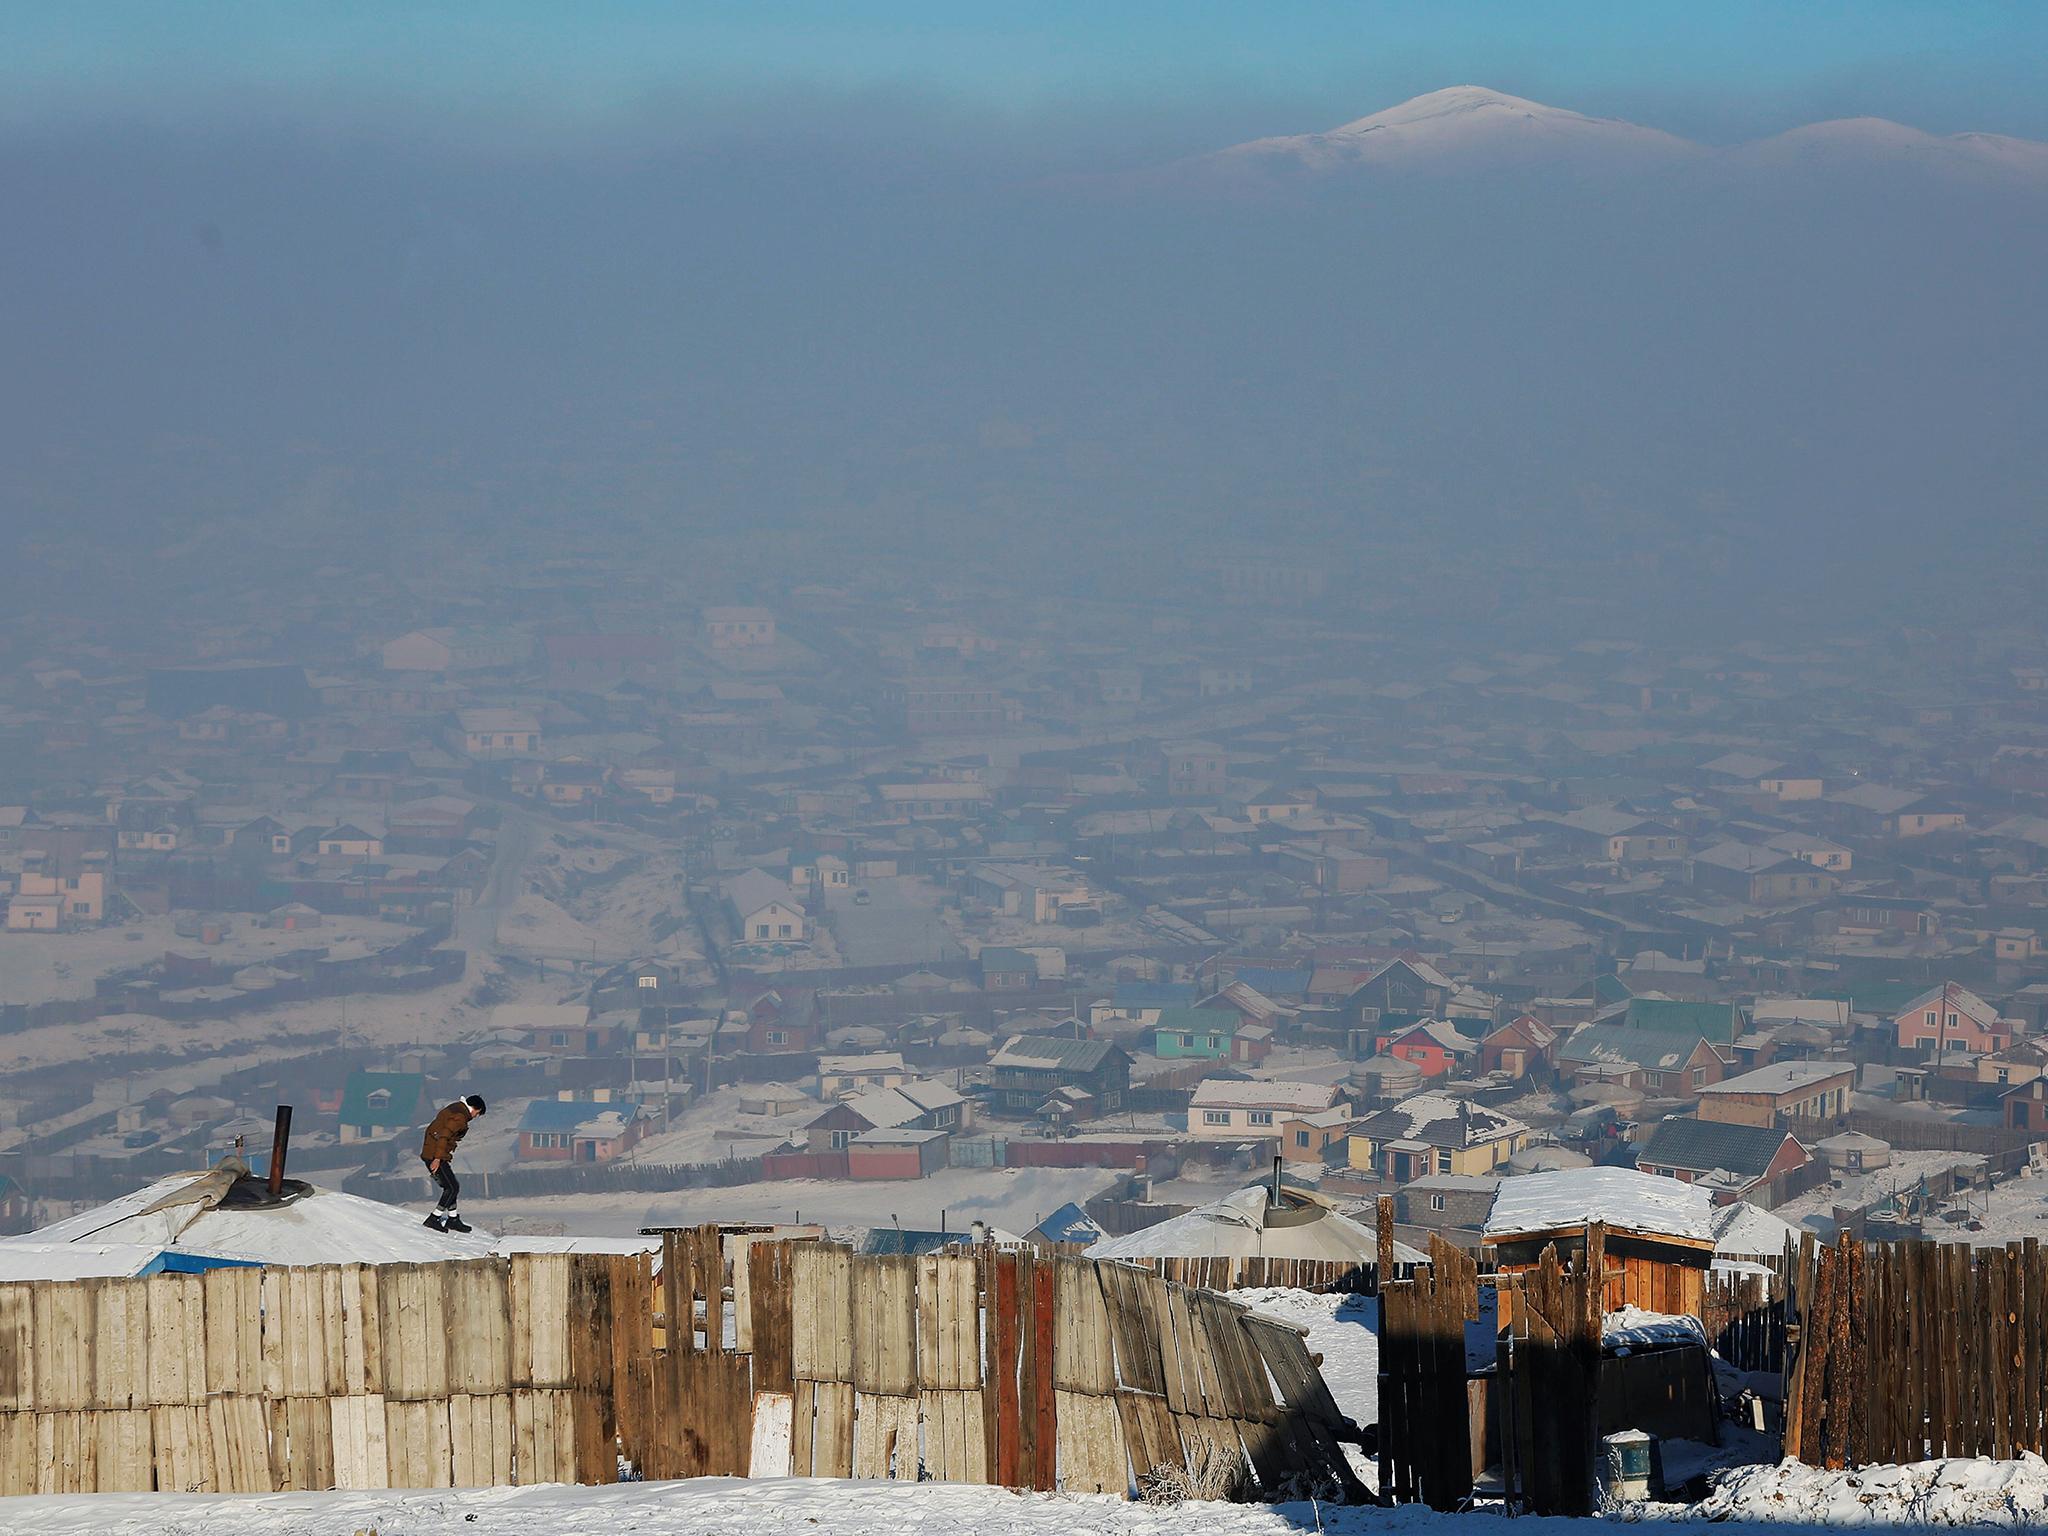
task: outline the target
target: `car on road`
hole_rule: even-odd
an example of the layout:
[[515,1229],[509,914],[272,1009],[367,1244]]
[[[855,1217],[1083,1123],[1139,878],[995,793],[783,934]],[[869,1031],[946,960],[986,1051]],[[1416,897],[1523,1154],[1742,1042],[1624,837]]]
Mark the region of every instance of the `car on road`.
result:
[[871,899],[870,893],[865,887],[854,890],[853,900],[856,905],[865,905],[870,903]]

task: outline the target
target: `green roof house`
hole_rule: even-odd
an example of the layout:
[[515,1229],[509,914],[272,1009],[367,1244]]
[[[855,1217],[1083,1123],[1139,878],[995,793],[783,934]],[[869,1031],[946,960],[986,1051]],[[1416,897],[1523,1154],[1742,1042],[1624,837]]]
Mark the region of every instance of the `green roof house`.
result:
[[426,1080],[422,1074],[375,1072],[357,1069],[346,1080],[339,1115],[339,1140],[344,1144],[383,1139],[425,1123],[426,1115]]

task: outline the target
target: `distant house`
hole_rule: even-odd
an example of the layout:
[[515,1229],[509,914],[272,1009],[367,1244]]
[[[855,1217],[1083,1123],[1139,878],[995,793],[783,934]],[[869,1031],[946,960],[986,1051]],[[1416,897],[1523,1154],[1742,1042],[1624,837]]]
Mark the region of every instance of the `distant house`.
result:
[[1121,1108],[1129,1089],[1131,1056],[1113,1042],[1028,1034],[1011,1037],[997,1051],[990,1061],[992,1101],[1001,1112],[1019,1116],[1033,1116],[1054,1092],[1073,1087],[1093,1096],[1098,1113],[1112,1113]]
[[1661,822],[1615,808],[1591,807],[1566,814],[1560,821],[1568,841],[1588,855],[1605,863],[1631,863],[1684,858],[1688,840],[1676,829]]
[[1240,1027],[1240,1017],[1233,1011],[1213,1008],[1174,1007],[1162,1010],[1153,1032],[1153,1053],[1165,1059],[1190,1059],[1223,1060],[1232,1056],[1234,1038]]
[[1619,1020],[1625,1027],[1667,1031],[1677,1029],[1696,1030],[1718,1046],[1729,1046],[1746,1031],[1742,1009],[1733,1003],[1699,1002],[1647,997],[1631,997]]
[[1223,794],[1228,788],[1228,757],[1222,746],[1206,741],[1186,741],[1163,744],[1159,749],[1157,770],[1164,779],[1168,796],[1178,799],[1209,799]]
[[1658,1122],[1637,1155],[1638,1170],[1692,1184],[1719,1172],[1730,1177],[1713,1180],[1716,1200],[1725,1204],[1758,1185],[1808,1163],[1810,1156],[1795,1136],[1780,1127],[1713,1121],[1675,1115]]
[[2013,1021],[2002,1019],[1995,1007],[1961,984],[1950,982],[1925,992],[1904,1007],[1892,1021],[1898,1048],[1929,1058],[1962,1053],[1975,1054],[1998,1053],[2010,1047],[2013,1039]]
[[518,1126],[517,1162],[572,1161],[582,1163],[601,1163],[618,1159],[637,1145],[644,1135],[648,1124],[637,1103],[623,1100],[543,1099],[530,1103]]
[[580,806],[601,798],[607,787],[610,772],[602,765],[583,761],[564,760],[546,764],[543,769],[540,785],[541,798],[552,806]]
[[1482,1073],[1498,1073],[1513,1078],[1521,1078],[1539,1066],[1548,1065],[1558,1037],[1558,1031],[1529,1014],[1522,1014],[1486,1034],[1480,1042],[1479,1069]]
[[518,1040],[532,1049],[555,1055],[584,1055],[618,1042],[619,1030],[605,1018],[593,1018],[591,1010],[586,1004],[499,1004],[492,1009],[489,1019],[490,1032]]
[[1316,795],[1312,789],[1269,786],[1248,795],[1242,805],[1243,818],[1257,826],[1271,822],[1289,822],[1311,815],[1316,807]]
[[880,1088],[896,1086],[913,1080],[917,1074],[907,1066],[901,1053],[892,1051],[849,1055],[825,1055],[818,1058],[819,1097],[828,1101]]
[[531,644],[527,636],[511,630],[472,626],[415,630],[385,643],[381,648],[381,663],[386,671],[460,672],[509,667],[524,663],[531,657]]
[[1906,790],[1873,783],[1861,783],[1850,789],[1826,795],[1823,801],[1846,827],[1866,834],[1901,839],[1964,829],[1968,817],[1952,804],[1916,790]]
[[735,934],[743,941],[807,942],[810,935],[809,919],[786,884],[761,870],[754,868],[724,882],[723,893]]
[[1073,871],[1061,867],[985,861],[969,868],[967,883],[971,894],[1002,911],[1036,925],[1057,924],[1066,906],[1090,900],[1091,894],[1085,879]]
[[949,1085],[931,1080],[913,1079],[892,1087],[871,1089],[835,1104],[805,1125],[805,1138],[812,1153],[843,1151],[859,1136],[876,1129],[934,1130],[952,1134],[964,1130],[972,1123],[970,1102]]
[[385,831],[382,826],[363,822],[344,822],[329,828],[319,834],[315,852],[322,858],[359,859],[381,858],[385,851]]
[[1321,1083],[1210,1078],[1196,1084],[1188,1109],[1188,1134],[1195,1140],[1279,1139],[1281,1122],[1329,1110],[1337,1103],[1339,1091],[1335,1085]]
[[753,606],[723,606],[706,608],[702,614],[702,638],[712,650],[722,651],[774,646],[777,636],[776,619],[768,608]]
[[1635,1029],[1613,1024],[1588,1024],[1580,1027],[1556,1045],[1553,1058],[1560,1074],[1573,1086],[1596,1082],[1635,1088],[1660,1097],[1696,1098],[1702,1088],[1722,1080],[1727,1064],[1709,1040],[1696,1029]]
[[1038,978],[1038,967],[1034,956],[1015,948],[991,946],[983,949],[978,957],[982,973],[982,984],[986,991],[1024,991],[1034,987]]
[[1099,1033],[1118,1033],[1126,1030],[1154,1028],[1166,1009],[1193,1006],[1196,988],[1189,984],[1154,982],[1123,982],[1116,985],[1110,997],[1092,1002],[1089,1012],[1090,1028]]
[[1698,1113],[1703,1120],[1768,1127],[1782,1126],[1787,1119],[1826,1120],[1846,1113],[1858,1070],[1853,1062],[1821,1060],[1789,1060],[1775,1062],[1701,1088]]
[[323,915],[315,908],[304,903],[288,903],[272,909],[262,919],[262,927],[288,931],[318,929],[324,921]]
[[511,708],[473,708],[456,711],[452,745],[472,759],[489,760],[533,757],[539,754],[542,736],[538,718],[529,711]]
[[1350,1105],[1340,1103],[1323,1110],[1282,1117],[1277,1125],[1280,1155],[1290,1161],[1320,1164],[1330,1161],[1332,1148],[1342,1149],[1347,1140],[1352,1120]]
[[1715,844],[1695,854],[1690,863],[1693,884],[1747,905],[1762,907],[1782,906],[1821,899],[1835,893],[1841,885],[1841,875],[1801,856],[1731,840]]
[[423,1123],[428,1114],[426,1083],[423,1074],[374,1072],[359,1069],[350,1073],[345,1083],[338,1112],[340,1142],[344,1144],[383,1139]]
[[2048,1136],[2048,1077],[2037,1077],[2005,1091],[2001,1097],[2002,1120],[2006,1127]]
[[2021,1040],[2002,1051],[1980,1057],[1976,1064],[1978,1082],[2003,1086],[2021,1085],[2048,1075],[2048,1044],[2038,1040]]
[[1353,1168],[1376,1173],[1384,1180],[1401,1184],[1432,1174],[1477,1174],[1489,1172],[1505,1162],[1528,1143],[1529,1127],[1511,1116],[1441,1092],[1423,1092],[1353,1123],[1349,1137],[1349,1163]]
[[1467,1066],[1477,1059],[1480,1047],[1447,1020],[1430,1020],[1401,1030],[1387,1038],[1384,1054],[1413,1063],[1426,1079],[1449,1075]]
[[1412,1018],[1442,1017],[1457,986],[1451,979],[1425,960],[1398,958],[1381,966],[1366,980],[1353,989],[1340,1007],[1340,1018],[1350,1028],[1368,1028],[1390,1015]]

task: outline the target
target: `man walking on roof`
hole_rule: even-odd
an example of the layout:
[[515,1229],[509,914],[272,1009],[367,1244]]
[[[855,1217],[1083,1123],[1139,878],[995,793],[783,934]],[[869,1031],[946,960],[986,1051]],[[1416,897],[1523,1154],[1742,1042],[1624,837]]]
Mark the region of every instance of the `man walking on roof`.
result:
[[481,1118],[485,1112],[485,1102],[480,1095],[470,1094],[442,1108],[429,1123],[424,1134],[420,1157],[440,1191],[436,1209],[426,1217],[424,1225],[436,1231],[467,1233],[472,1230],[460,1217],[458,1210],[459,1184],[452,1167],[452,1155],[474,1119]]

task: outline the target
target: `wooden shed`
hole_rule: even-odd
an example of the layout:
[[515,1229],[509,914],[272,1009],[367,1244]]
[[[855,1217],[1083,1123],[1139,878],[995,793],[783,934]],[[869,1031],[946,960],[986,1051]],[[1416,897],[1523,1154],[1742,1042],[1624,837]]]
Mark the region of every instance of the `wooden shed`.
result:
[[1487,1219],[1481,1244],[1503,1274],[1534,1269],[1547,1245],[1556,1244],[1562,1256],[1585,1253],[1588,1229],[1597,1222],[1605,1229],[1606,1276],[1604,1306],[1609,1312],[1628,1307],[1669,1314],[1704,1316],[1706,1278],[1713,1259],[1712,1202],[1705,1192],[1680,1182],[1628,1169],[1593,1167],[1531,1174],[1503,1179]]

